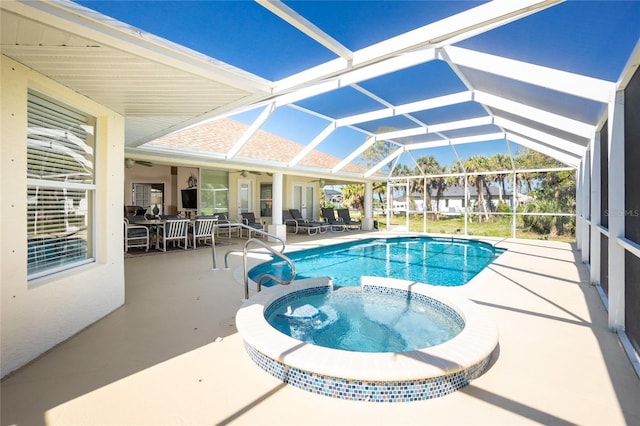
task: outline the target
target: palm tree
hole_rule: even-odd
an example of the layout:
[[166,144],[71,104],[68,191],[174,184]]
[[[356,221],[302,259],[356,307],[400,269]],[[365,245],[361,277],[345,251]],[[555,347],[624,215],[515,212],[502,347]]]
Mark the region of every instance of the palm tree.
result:
[[[512,165],[510,156],[503,154],[498,153],[489,158],[489,165],[492,170],[500,171],[512,169]],[[508,175],[504,173],[499,173],[494,176],[494,178],[498,184],[500,190],[499,193],[499,202],[502,203],[506,185],[505,181]]]
[[486,156],[480,155],[469,157],[464,163],[464,168],[469,175],[469,183],[475,186],[477,191],[477,200],[479,219],[481,222],[481,211],[484,211],[485,220],[489,220],[488,210],[485,205],[484,195],[483,195],[486,185],[486,175],[474,174],[472,173],[488,171],[489,166],[489,162]]
[[342,186],[341,191],[343,195],[343,206],[348,208],[352,207],[357,208],[361,215],[364,215],[364,184],[349,184]]
[[[430,210],[432,205],[431,189],[436,189],[436,205],[435,220],[439,220],[439,202],[447,186],[447,180],[443,177],[436,177],[434,178],[429,178],[428,184],[424,188],[424,180],[420,180],[419,184],[421,189],[426,192],[427,209]],[[419,167],[425,175],[444,174],[445,168],[440,165],[436,158],[430,155],[431,156],[424,156],[417,159],[417,162]]]

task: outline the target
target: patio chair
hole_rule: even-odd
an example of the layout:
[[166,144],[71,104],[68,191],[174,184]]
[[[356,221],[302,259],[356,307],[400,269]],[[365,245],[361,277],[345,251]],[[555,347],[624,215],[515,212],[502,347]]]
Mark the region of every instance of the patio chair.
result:
[[[293,228],[293,233],[298,233],[302,230],[306,230],[309,235],[314,235],[318,233],[323,233],[327,231],[329,226],[323,222],[308,221],[305,219],[295,219],[290,210],[283,210],[283,221],[287,228]],[[296,210],[298,213],[300,212]]]
[[228,238],[231,238],[233,233],[240,236],[240,227],[230,222],[226,215],[223,213],[217,213],[213,215],[217,219],[217,223],[215,227],[216,229],[216,236],[220,236],[221,231],[227,233]]
[[188,232],[189,219],[171,219],[159,223],[157,228],[156,249],[159,249],[161,240],[162,241],[163,251],[166,251],[167,243],[172,241],[175,247],[176,245],[181,246],[186,250],[188,245]]
[[133,248],[135,247],[140,248],[144,247],[147,252],[149,248],[149,230],[146,226],[140,225],[135,225],[130,224],[128,220],[124,217],[124,246],[125,252],[128,252],[129,248]]
[[[263,226],[258,219],[257,221],[254,212],[245,212],[241,213],[243,225],[244,224],[256,230],[262,230]],[[247,238],[251,238],[251,234],[255,232],[250,229],[245,228],[241,228],[240,232],[241,237],[244,230],[247,234]]]
[[329,225],[331,231],[336,231],[341,232],[347,230],[347,227],[342,220],[336,217],[334,208],[321,208],[322,215],[325,220]]
[[191,225],[188,230],[189,238],[194,249],[196,249],[198,241],[202,241],[205,245],[209,241],[213,245],[212,235],[214,226],[218,221],[217,217],[211,216],[198,216],[195,220]]
[[360,230],[362,227],[362,225],[361,221],[356,221],[351,219],[350,213],[349,209],[345,208],[341,208],[343,209],[337,209],[337,214],[338,216],[347,227],[347,230],[352,229],[356,229]]

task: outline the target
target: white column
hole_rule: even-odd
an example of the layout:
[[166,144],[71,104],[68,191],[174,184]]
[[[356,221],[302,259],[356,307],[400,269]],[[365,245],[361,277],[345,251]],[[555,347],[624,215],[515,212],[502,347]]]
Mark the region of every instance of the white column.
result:
[[583,219],[580,231],[582,258],[582,263],[588,263],[590,253],[589,234],[590,226],[587,221],[590,221],[590,213],[589,209],[590,197],[590,155],[588,151],[583,158],[582,163],[583,163],[582,172],[582,188],[581,192],[582,196],[582,202],[581,215]]
[[517,227],[516,205],[517,203],[517,175],[514,169],[513,178],[512,201],[512,209],[513,207],[512,214],[512,238],[516,239],[517,233],[516,231]]
[[609,151],[608,155],[609,161],[609,188],[608,192],[609,200],[608,206],[609,240],[609,263],[608,308],[609,330],[614,331],[624,330],[625,322],[625,264],[624,260],[625,250],[616,240],[624,236],[625,232],[625,195],[624,142],[624,91],[618,91],[615,97],[615,101],[609,103],[608,113],[609,137]]
[[467,236],[468,234],[468,217],[470,198],[468,192],[468,180],[467,175],[465,172],[464,179],[464,195],[465,199],[464,222],[464,235]]
[[584,163],[585,162],[581,161],[576,171],[575,180],[576,184],[575,185],[576,213],[576,227],[575,231],[576,239],[576,249],[580,252],[582,249],[582,238],[581,231],[583,227],[583,211],[582,207],[583,201],[582,191],[583,185]]
[[365,216],[362,220],[362,230],[374,230],[373,205],[373,182],[366,182],[364,185],[365,192],[364,195],[364,212]]
[[599,284],[600,278],[601,235],[598,227],[601,223],[601,153],[600,134],[598,131],[591,142],[591,148],[590,152],[591,158],[591,192],[590,196],[591,202],[590,216],[592,225],[590,229],[591,234],[590,281],[593,284]]
[[[286,227],[283,223],[282,213],[283,205],[283,174],[280,172],[275,172],[272,177],[272,224],[268,226],[268,232],[286,241]],[[271,237],[268,241],[275,242]]]

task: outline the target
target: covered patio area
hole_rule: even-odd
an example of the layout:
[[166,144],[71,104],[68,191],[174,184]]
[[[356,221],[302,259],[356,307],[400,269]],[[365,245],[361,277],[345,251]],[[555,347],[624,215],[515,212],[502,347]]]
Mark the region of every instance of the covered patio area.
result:
[[[462,390],[444,397],[418,402],[389,404],[354,402],[316,395],[282,383],[256,366],[245,352],[241,336],[236,332],[234,318],[243,298],[239,256],[230,256],[231,270],[212,271],[211,250],[196,250],[125,259],[126,304],[2,381],[2,425],[108,425],[317,424],[351,425],[358,424],[582,424],[640,424],[640,383],[615,333],[608,330],[606,309],[574,244],[544,241],[507,239],[487,241],[509,250],[465,286],[450,289],[477,303],[495,317],[499,328],[499,353],[491,369]],[[289,235],[288,251],[355,238],[390,235],[380,232],[330,234],[326,237]],[[218,261],[229,250],[242,242],[237,240],[236,245],[218,248]]]

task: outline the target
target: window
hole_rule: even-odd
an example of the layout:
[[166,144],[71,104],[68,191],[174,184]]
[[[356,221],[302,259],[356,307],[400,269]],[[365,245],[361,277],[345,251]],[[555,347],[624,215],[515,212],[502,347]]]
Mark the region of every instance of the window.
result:
[[260,217],[272,217],[272,183],[260,183]]
[[200,175],[200,209],[202,214],[206,215],[210,215],[218,213],[223,213],[227,216],[229,211],[228,196],[228,173],[225,171],[202,169]]
[[95,191],[94,168],[94,137],[95,119],[30,92],[28,96],[27,163],[27,237],[28,241],[27,272],[30,280],[93,261],[92,227],[93,205]]

